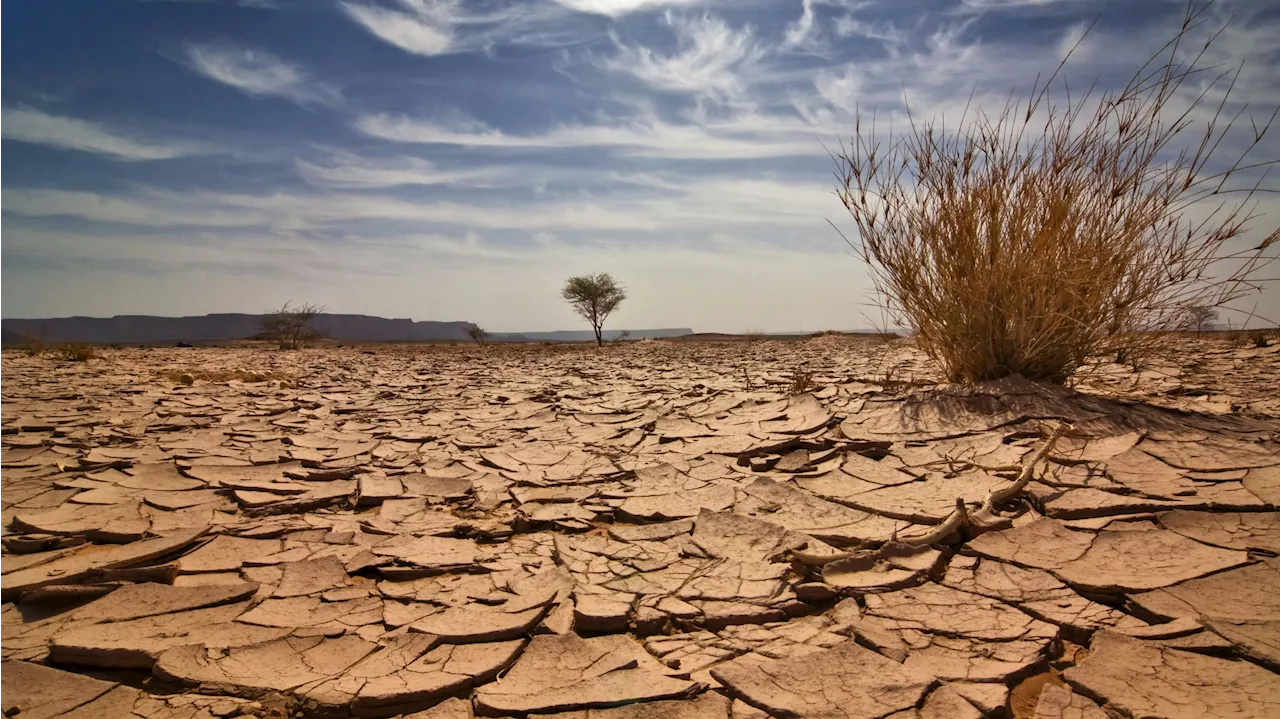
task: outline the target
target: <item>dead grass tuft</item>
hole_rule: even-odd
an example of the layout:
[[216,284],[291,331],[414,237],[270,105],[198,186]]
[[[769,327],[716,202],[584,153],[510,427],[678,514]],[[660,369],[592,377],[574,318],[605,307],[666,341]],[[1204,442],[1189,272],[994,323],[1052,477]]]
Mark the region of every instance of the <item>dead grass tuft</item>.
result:
[[790,381],[787,392],[788,396],[797,396],[812,391],[815,387],[813,380],[813,373],[807,370],[801,368],[797,368],[792,371]]
[[1265,348],[1269,346],[1272,338],[1278,334],[1275,330],[1255,329],[1245,331],[1245,336],[1246,342],[1257,348]]
[[86,362],[97,357],[97,353],[94,347],[85,344],[75,343],[70,343],[56,346],[48,351],[54,358],[65,361],[80,362]]
[[[950,382],[981,381],[1015,374],[1062,384],[1092,356],[1141,353],[1137,345],[1186,324],[1188,307],[1216,309],[1259,288],[1259,270],[1276,258],[1267,249],[1280,239],[1278,228],[1249,250],[1237,241],[1254,215],[1260,173],[1276,161],[1257,162],[1247,156],[1262,141],[1271,121],[1251,125],[1237,146],[1232,128],[1241,113],[1226,110],[1233,75],[1206,76],[1203,47],[1191,47],[1190,35],[1203,23],[1203,9],[1190,5],[1176,35],[1120,90],[1097,97],[1070,92],[1062,104],[1047,96],[1066,60],[1042,87],[1037,83],[1025,101],[1012,97],[1000,113],[961,118],[959,130],[911,117],[908,133],[884,147],[859,117],[851,144],[835,155],[839,194],[859,230],[853,249],[870,267],[881,302],[894,323],[910,329],[918,346],[940,364]],[[1223,162],[1214,151],[1232,146],[1245,148]]]

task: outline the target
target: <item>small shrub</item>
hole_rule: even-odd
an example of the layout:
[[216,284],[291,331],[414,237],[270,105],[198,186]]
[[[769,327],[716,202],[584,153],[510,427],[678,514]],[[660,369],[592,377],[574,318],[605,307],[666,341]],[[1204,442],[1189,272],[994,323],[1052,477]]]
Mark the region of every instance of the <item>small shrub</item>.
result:
[[70,343],[56,347],[53,351],[54,356],[58,359],[66,361],[81,362],[86,362],[96,357],[96,351],[92,346],[80,343]]
[[1272,334],[1270,331],[1258,329],[1248,331],[1247,340],[1256,348],[1265,348],[1269,346]]
[[747,342],[754,343],[763,341],[767,339],[767,335],[761,330],[747,330],[742,335]]
[[[1034,85],[1024,101],[1015,97],[995,116],[978,112],[954,126],[909,117],[909,130],[883,147],[874,127],[857,120],[851,146],[835,155],[839,195],[859,231],[848,243],[869,267],[882,305],[894,324],[910,330],[918,346],[940,365],[951,382],[973,382],[1020,374],[1034,380],[1063,383],[1092,357],[1110,355],[1139,341],[1183,328],[1188,307],[1217,309],[1259,288],[1259,271],[1276,258],[1268,248],[1280,241],[1280,229],[1263,227],[1263,240],[1242,251],[1237,242],[1254,213],[1259,171],[1273,162],[1247,156],[1261,144],[1270,122],[1253,123],[1225,110],[1232,75],[1206,76],[1204,47],[1191,48],[1190,34],[1203,22],[1204,7],[1188,6],[1182,25],[1171,40],[1119,90],[1096,97],[1067,92],[1062,102],[1047,97],[1067,59],[1043,86]],[[1232,148],[1232,157],[1215,156],[1218,148]],[[1206,202],[1211,204],[1207,220],[1197,213]]]
[[790,383],[788,389],[788,396],[794,396],[804,394],[814,389],[813,374],[807,370],[796,368],[791,374]]

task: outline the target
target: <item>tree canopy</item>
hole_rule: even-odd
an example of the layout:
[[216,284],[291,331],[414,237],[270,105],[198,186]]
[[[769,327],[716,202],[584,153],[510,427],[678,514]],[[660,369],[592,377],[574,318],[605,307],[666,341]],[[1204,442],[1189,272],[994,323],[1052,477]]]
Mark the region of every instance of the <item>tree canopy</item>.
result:
[[593,275],[574,276],[567,279],[562,289],[561,295],[573,308],[576,312],[591,324],[598,345],[603,345],[602,326],[606,318],[627,298],[624,290],[607,272]]

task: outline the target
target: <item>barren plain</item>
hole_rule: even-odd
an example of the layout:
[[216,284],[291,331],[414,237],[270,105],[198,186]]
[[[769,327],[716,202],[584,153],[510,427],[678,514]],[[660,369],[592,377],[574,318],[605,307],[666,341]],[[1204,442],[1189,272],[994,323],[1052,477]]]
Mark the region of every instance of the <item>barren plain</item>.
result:
[[830,336],[795,342],[716,343],[648,341],[608,346],[365,346],[278,352],[257,348],[121,349],[80,364],[5,352],[3,363],[3,705],[6,718],[185,719],[240,716],[410,716],[421,719],[535,715],[577,719],[814,717],[848,719],[1101,719],[1107,716],[1246,719],[1280,715],[1280,344],[1258,349],[1224,339],[1186,337],[1180,365],[1097,366],[1072,390],[1011,379],[968,387],[943,387],[910,343]]

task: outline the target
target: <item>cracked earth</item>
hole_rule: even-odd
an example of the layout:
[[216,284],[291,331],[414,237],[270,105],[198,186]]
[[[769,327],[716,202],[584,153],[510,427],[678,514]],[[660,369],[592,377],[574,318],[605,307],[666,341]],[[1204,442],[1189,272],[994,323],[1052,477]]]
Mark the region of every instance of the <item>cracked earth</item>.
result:
[[[905,342],[826,337],[806,341],[746,343],[642,342],[616,346],[334,347],[286,353],[247,348],[109,350],[87,364],[3,355],[3,706],[5,717],[111,719],[322,716],[434,719],[534,715],[565,718],[1100,719],[1105,717],[1246,718],[1280,717],[1280,346],[1249,350],[1218,339],[1188,339],[1185,366],[1097,366],[1072,390],[1009,379],[970,387],[938,386],[926,360]],[[165,376],[239,369],[275,379],[175,382]],[[811,387],[792,382],[797,369],[811,374]]]

